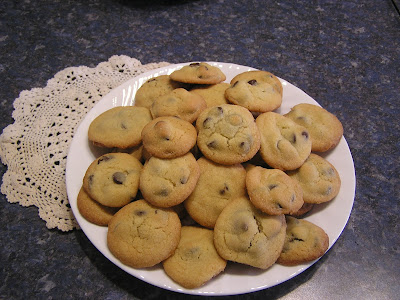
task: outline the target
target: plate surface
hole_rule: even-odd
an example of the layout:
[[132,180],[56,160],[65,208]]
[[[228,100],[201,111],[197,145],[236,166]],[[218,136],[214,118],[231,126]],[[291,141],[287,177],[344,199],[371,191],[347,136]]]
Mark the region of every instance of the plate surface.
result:
[[[116,106],[126,106],[133,105],[136,92],[141,85],[150,78],[171,73],[189,62],[165,67],[147,72],[129,80],[112,91],[99,101],[83,120],[78,128],[72,141],[68,155],[66,169],[66,177],[67,191],[70,204],[77,221],[86,235],[96,248],[114,264],[135,277],[158,287],[182,293],[200,295],[231,295],[252,292],[274,286],[295,276],[307,269],[315,262],[291,267],[286,267],[276,264],[267,270],[260,270],[247,266],[233,263],[229,263],[225,271],[202,287],[197,289],[189,290],[183,288],[171,280],[164,272],[161,265],[146,269],[134,269],[124,265],[109,252],[106,241],[107,228],[95,225],[85,220],[78,211],[76,200],[86,170],[90,164],[96,157],[89,144],[87,136],[88,128],[93,119],[103,112]],[[342,185],[339,193],[335,199],[327,203],[321,205],[305,218],[323,228],[329,236],[330,242],[329,249],[335,243],[343,230],[349,218],[353,204],[355,192],[355,171],[352,156],[346,140],[343,136],[336,149],[322,155],[326,159],[333,164],[340,174]],[[280,79],[284,89],[282,105],[276,112],[283,114],[289,111],[291,107],[299,103],[319,104],[307,94],[287,81]],[[228,83],[236,74],[255,69],[249,67],[226,63],[208,62],[218,67],[226,74]]]

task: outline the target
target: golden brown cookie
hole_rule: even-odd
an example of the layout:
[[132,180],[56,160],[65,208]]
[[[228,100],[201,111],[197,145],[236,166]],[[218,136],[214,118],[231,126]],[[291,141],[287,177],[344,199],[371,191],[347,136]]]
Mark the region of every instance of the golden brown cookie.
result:
[[311,153],[308,158],[301,167],[293,171],[287,172],[290,177],[298,181],[303,191],[303,200],[307,203],[316,204],[326,202],[332,200],[339,192],[341,184],[341,180],[339,174],[333,165],[325,159],[317,154]]
[[261,113],[275,110],[281,106],[283,90],[280,80],[270,72],[258,70],[254,70],[241,73],[235,76],[230,83],[230,87],[226,90],[225,95],[229,102],[242,106],[253,112]]
[[167,116],[169,117],[159,117],[154,119],[143,128],[142,133],[142,140],[145,150],[153,156],[161,158],[175,158],[183,155],[190,151],[196,143],[197,133],[196,128],[190,123],[177,117]]
[[196,127],[198,131],[197,144],[201,152],[209,159],[218,163],[227,165],[245,162],[252,158],[257,152],[260,146],[260,134],[252,115],[246,108],[240,106],[229,104],[225,104],[208,108],[201,113],[196,122]]
[[109,222],[112,217],[118,210],[118,208],[114,208],[105,206],[92,199],[85,191],[82,187],[78,193],[77,200],[77,206],[80,213],[86,220],[94,224],[101,226],[107,226]]
[[225,74],[217,67],[204,62],[200,62],[198,63],[192,63],[188,65],[183,66],[181,69],[177,70],[170,74],[170,78],[176,81],[185,83],[196,84],[216,84],[224,81],[226,78]]
[[92,121],[88,130],[88,138],[93,144],[97,146],[111,148],[115,147],[120,148],[127,148],[136,146],[141,143],[141,132],[144,126],[152,120],[152,117],[149,109],[143,107],[127,106],[119,106],[106,111],[101,114]]
[[293,213],[299,210],[303,204],[302,190],[298,182],[292,179],[284,172],[278,169],[268,169],[258,166],[256,166],[247,171],[246,180],[246,188],[250,199],[253,205],[262,211],[268,214],[273,215],[288,214]]
[[214,246],[213,239],[213,231],[208,229],[190,226],[183,226],[181,230],[181,236],[180,241],[173,255],[166,259],[163,263],[163,267],[168,276],[185,288],[190,289],[198,288],[219,274],[225,269],[227,262],[219,256]]
[[307,128],[312,142],[312,151],[319,152],[325,152],[335,147],[339,143],[343,133],[343,128],[342,124],[337,117],[320,106],[306,103],[302,103],[293,107],[289,113],[284,115],[298,124]]
[[277,263],[288,266],[291,266],[309,262],[321,257],[327,250],[329,246],[329,237],[322,228],[304,219],[297,219],[290,216],[286,216],[287,225],[285,243],[282,251],[277,261]]
[[246,171],[241,164],[229,165],[222,165],[214,162],[204,157],[200,157],[197,161],[200,168],[200,177],[194,190],[184,202],[185,207],[190,216],[199,224],[208,228],[213,228],[219,215],[225,206],[232,200],[246,195],[246,187],[245,183],[246,175]]
[[160,97],[155,99],[150,109],[153,118],[164,116],[176,116],[191,123],[195,121],[199,115],[207,106],[205,100],[199,95],[188,91],[182,88],[178,88]]
[[182,203],[193,191],[200,175],[200,169],[198,164],[192,153],[189,152],[186,154],[177,158],[167,159],[158,158],[153,156],[146,162],[140,176],[140,190],[145,200],[158,207],[171,207]]
[[256,120],[257,127],[259,128],[261,136],[261,143],[260,152],[261,156],[266,163],[273,168],[284,170],[294,170],[301,166],[311,152],[311,141],[307,129],[304,127],[299,125],[290,119],[274,112],[267,112],[258,116]]
[[142,165],[139,160],[127,153],[109,153],[101,156],[92,162],[85,173],[83,180],[83,187],[88,195],[93,199],[103,205],[111,207],[121,207],[132,201],[136,196],[138,190],[140,174],[142,167]]
[[218,217],[214,230],[214,243],[219,255],[225,259],[263,269],[267,269],[275,263],[281,253],[285,239],[286,229],[286,224],[284,215],[273,216],[265,214],[253,206],[247,197],[240,197],[230,202],[224,209]]
[[112,254],[124,264],[134,268],[144,268],[151,267],[161,262],[173,254],[179,242],[180,238],[181,224],[178,215],[172,209],[158,208],[153,206],[146,201],[142,199],[133,202],[123,207],[114,215],[109,224],[107,235],[107,245]]
[[216,106],[229,103],[225,96],[225,93],[226,89],[231,85],[228,83],[222,82],[222,83],[211,85],[206,85],[196,86],[190,90],[190,91],[203,97],[208,107]]

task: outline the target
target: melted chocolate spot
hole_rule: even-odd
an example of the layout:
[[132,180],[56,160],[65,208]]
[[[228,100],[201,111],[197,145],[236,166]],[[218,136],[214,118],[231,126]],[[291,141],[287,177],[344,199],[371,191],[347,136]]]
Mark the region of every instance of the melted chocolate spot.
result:
[[214,141],[212,141],[206,145],[210,148],[215,149],[216,149],[217,145],[217,143],[214,139]]
[[103,162],[109,161],[109,160],[113,158],[110,156],[102,156],[104,157],[100,157],[98,160],[97,164],[99,164]]
[[253,79],[249,81],[248,80],[248,84],[249,84],[254,86],[258,84],[257,80]]
[[306,137],[304,138],[307,139],[309,138],[309,136],[308,132],[304,131],[302,132],[302,136]]
[[267,187],[271,190],[277,187],[279,185],[277,184],[271,184]]
[[112,176],[113,182],[117,184],[123,184],[126,179],[126,174],[121,172],[115,172]]
[[138,216],[141,216],[146,215],[146,211],[142,210],[138,210],[134,211],[134,214]]

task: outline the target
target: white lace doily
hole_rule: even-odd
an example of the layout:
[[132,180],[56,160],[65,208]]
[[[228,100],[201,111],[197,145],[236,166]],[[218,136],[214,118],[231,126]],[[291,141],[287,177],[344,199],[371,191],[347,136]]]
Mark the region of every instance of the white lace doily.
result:
[[149,70],[168,65],[167,62],[154,63],[143,65],[137,59],[124,56],[112,56],[107,62],[103,62],[94,68],[83,66],[68,68],[57,73],[53,78],[49,80],[45,88],[35,88],[29,91],[22,91],[14,103],[13,117],[15,122],[4,129],[0,137],[0,159],[8,168],[3,177],[1,192],[6,195],[9,202],[18,203],[23,206],[37,206],[40,218],[44,220],[49,229],[57,228],[63,231],[68,231],[79,227],[72,213],[67,196],[65,180],[65,166],[70,143],[79,124],[89,110],[107,93],[127,80]]

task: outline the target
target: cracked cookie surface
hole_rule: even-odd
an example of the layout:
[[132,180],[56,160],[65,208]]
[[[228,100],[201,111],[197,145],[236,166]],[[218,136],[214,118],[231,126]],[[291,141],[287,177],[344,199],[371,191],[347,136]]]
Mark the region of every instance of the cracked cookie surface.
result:
[[257,70],[255,71],[248,71],[237,75],[230,81],[230,87],[226,90],[225,95],[229,102],[245,107],[251,111],[260,113],[272,111],[280,107],[282,103],[282,98],[283,90],[281,82],[276,76],[269,72]]
[[160,208],[154,207],[145,200],[141,199],[127,205],[122,208],[114,215],[109,224],[107,235],[107,245],[112,254],[123,263],[134,268],[142,268],[151,267],[159,263],[172,255],[178,244],[180,238],[181,224],[178,215],[172,209]]
[[252,158],[258,152],[260,145],[260,133],[255,123],[253,115],[245,108],[240,106],[229,104],[226,104],[208,108],[201,113],[196,122],[196,127],[198,131],[197,144],[201,152],[209,159],[218,163],[228,165],[245,162]]
[[301,167],[293,171],[287,172],[290,177],[298,181],[303,191],[303,200],[307,203],[316,204],[331,201],[339,192],[341,184],[341,180],[339,174],[333,165],[325,159],[317,154],[311,153],[308,158]]
[[223,82],[226,78],[225,74],[217,67],[204,62],[196,62],[198,63],[193,63],[184,66],[180,69],[175,71],[170,74],[170,78],[176,81],[185,83],[196,84],[215,84]]
[[186,288],[191,289],[200,287],[223,271],[226,268],[227,261],[220,257],[215,248],[213,241],[213,231],[205,228],[189,226],[183,226],[181,230],[181,236],[180,241],[173,255],[164,261],[163,264],[164,269],[168,276],[181,285]]
[[214,228],[215,223],[220,213],[227,204],[235,198],[245,196],[246,192],[245,180],[246,176],[246,171],[241,164],[229,165],[222,165],[214,162],[204,157],[200,157],[197,161],[200,168],[200,177],[194,190],[184,202],[185,207],[190,216],[199,224],[208,228]]
[[138,190],[140,174],[142,166],[138,159],[127,153],[108,153],[110,154],[105,154],[94,160],[88,168],[83,179],[83,187],[88,195],[93,199],[103,205],[111,207],[121,207],[132,201],[136,196]]
[[162,159],[153,156],[146,162],[140,176],[140,189],[144,198],[153,205],[160,207],[171,207],[181,203],[191,194],[195,187],[200,175],[200,169],[198,163],[191,152],[179,157],[170,159]]
[[299,219],[290,216],[286,216],[287,227],[285,241],[283,249],[277,261],[277,263],[284,265],[291,266],[309,262],[321,257],[327,250],[329,246],[329,238],[323,229],[313,223],[303,219]]
[[284,215],[272,216],[264,213],[254,207],[248,198],[244,197],[240,197],[230,202],[224,209],[218,217],[214,230],[214,240],[215,246],[219,254],[225,259],[263,269],[267,269],[275,263],[281,252],[284,242],[286,230],[286,224]]
[[259,166],[255,166],[247,169],[246,182],[246,186],[249,197],[254,206],[266,213],[272,215],[289,214],[294,213],[300,209],[304,203],[303,201],[302,190],[298,182],[289,177],[286,173],[278,169],[267,169]]
[[120,106],[109,109],[98,116],[91,122],[88,131],[88,139],[97,146],[111,148],[122,148],[122,149],[136,146],[141,143],[141,132],[144,126],[152,120],[152,117],[149,109],[143,107],[127,106]]
[[258,116],[256,120],[257,127],[259,128],[261,136],[261,140],[260,155],[267,164],[273,168],[284,170],[294,170],[301,166],[307,158],[311,152],[311,141],[307,129],[288,118],[274,112],[267,112]]

